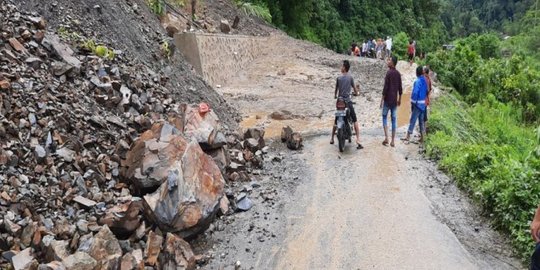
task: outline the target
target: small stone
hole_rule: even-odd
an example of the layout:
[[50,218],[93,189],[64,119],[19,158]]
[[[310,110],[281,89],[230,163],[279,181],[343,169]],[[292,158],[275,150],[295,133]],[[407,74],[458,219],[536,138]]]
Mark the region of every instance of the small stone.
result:
[[230,203],[227,197],[228,196],[223,196],[221,200],[220,201],[220,210],[223,215],[227,214],[229,210],[229,207]]
[[8,41],[13,48],[14,49],[19,52],[21,53],[26,51],[26,50],[22,44],[15,38],[10,38]]
[[118,241],[116,237],[105,224],[100,231],[95,235],[89,248],[88,251],[91,257],[95,259],[101,267],[103,269],[118,269],[122,255],[122,251]]
[[2,80],[0,80],[0,90],[7,90],[11,89],[11,85],[9,81],[6,79]]
[[41,43],[45,37],[45,35],[43,31],[37,31],[34,35],[34,37],[33,37],[36,42]]
[[231,29],[231,27],[228,21],[229,20],[221,20],[220,24],[220,28],[221,32],[226,34],[230,33]]
[[20,252],[12,258],[12,262],[14,270],[27,270],[36,269],[38,265],[38,263],[34,258],[32,254],[31,255],[32,251],[31,247],[26,249]]
[[146,262],[149,265],[156,265],[158,257],[162,248],[163,238],[162,236],[158,235],[152,231],[151,230],[148,236],[147,245],[145,251],[147,257]]
[[34,150],[35,156],[38,163],[43,164],[45,161],[45,157],[46,159],[47,154],[46,150],[40,145],[37,145]]
[[88,231],[88,221],[81,219],[82,220],[78,220],[76,225],[77,225],[78,230],[82,232],[83,233],[87,233]]
[[85,198],[81,196],[77,196],[72,200],[78,203],[87,208],[90,208],[96,205],[96,202],[92,200]]
[[253,206],[253,203],[247,196],[241,199],[237,202],[237,209],[241,210],[242,211],[246,211],[250,210]]
[[94,270],[97,265],[97,261],[93,258],[87,253],[83,252],[77,252],[72,255],[68,256],[64,261],[63,259],[63,264],[65,265],[66,269],[71,270],[71,269],[76,270]]
[[4,218],[4,226],[5,230],[11,234],[12,235],[18,235],[19,231],[21,230],[21,226],[13,222],[6,218]]
[[31,243],[34,235],[38,228],[37,223],[35,222],[30,222],[23,230],[21,236],[21,243],[22,243],[26,246],[30,246]]

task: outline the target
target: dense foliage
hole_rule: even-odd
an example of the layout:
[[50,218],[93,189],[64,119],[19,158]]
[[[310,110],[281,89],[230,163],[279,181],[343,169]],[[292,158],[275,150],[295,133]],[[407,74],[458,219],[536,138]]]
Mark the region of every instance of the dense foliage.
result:
[[268,8],[272,16],[272,23],[283,29],[293,36],[313,41],[339,52],[345,52],[353,41],[359,42],[371,38],[384,38],[403,32],[413,39],[419,40],[419,50],[430,50],[434,49],[447,39],[445,28],[440,19],[441,5],[439,0],[371,1],[361,0],[249,0],[254,4]]
[[534,129],[521,125],[521,113],[511,105],[498,102],[494,96],[489,95],[481,102],[470,107],[453,94],[437,99],[433,106],[430,122],[430,129],[435,131],[428,135],[427,150],[429,155],[438,160],[440,168],[452,175],[456,182],[481,204],[497,228],[509,234],[520,257],[527,260],[534,248],[534,244],[528,232],[529,223],[540,200],[540,160],[535,148],[540,138],[535,136]]
[[441,17],[446,28],[452,36],[466,36],[475,33],[479,33],[488,30],[502,31],[509,25],[516,21],[519,21],[525,13],[537,0],[523,0],[511,1],[489,0],[476,1],[466,0],[451,0],[446,2],[446,8],[444,8]]
[[520,31],[516,28],[516,23],[535,2],[535,0],[502,1],[498,0],[422,0],[386,1],[347,0],[241,0],[268,11],[271,16],[272,23],[296,37],[316,42],[339,52],[345,52],[353,41],[359,42],[371,38],[383,38],[403,32],[410,38],[418,41],[418,52],[434,51],[443,43],[457,37],[462,37],[491,30],[501,31],[505,30],[512,35]]
[[501,58],[501,43],[497,37],[491,34],[479,35],[474,34],[469,37],[456,42],[456,48],[451,51],[441,51],[428,55],[427,61],[433,69],[437,70],[439,78],[445,83],[456,89],[469,103],[473,104],[482,101],[488,94],[492,95],[500,102],[511,104],[522,112],[523,121],[527,123],[536,123],[540,118],[540,74],[540,70],[534,67],[536,60],[523,53],[516,53],[509,57]]
[[527,259],[533,249],[533,243],[528,232],[529,223],[540,200],[540,119],[540,72],[538,48],[540,48],[540,28],[536,11],[532,8],[516,25],[522,29],[521,33],[502,42],[495,34],[475,34],[455,42],[456,46],[454,50],[437,52],[428,56],[426,61],[438,74],[440,80],[456,90],[455,94],[442,97],[435,102],[430,123],[431,134],[428,136],[427,145],[428,154],[439,161],[440,167],[444,169],[483,206],[487,214],[491,215],[496,226],[509,234],[521,258]]

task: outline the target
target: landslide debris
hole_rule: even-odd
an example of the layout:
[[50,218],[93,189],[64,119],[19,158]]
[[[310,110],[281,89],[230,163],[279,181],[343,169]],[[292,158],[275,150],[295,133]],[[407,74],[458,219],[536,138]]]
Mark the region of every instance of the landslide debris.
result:
[[[228,132],[227,128],[235,125],[228,113],[221,120],[217,115],[230,109],[218,101],[222,99],[192,74],[171,78],[162,70],[156,72],[151,66],[132,58],[136,53],[103,45],[108,53],[101,55],[84,45],[91,39],[100,44],[97,36],[71,32],[52,33],[48,20],[37,13],[21,11],[11,1],[0,1],[0,268],[32,269],[139,269],[143,267],[193,269],[197,263],[206,261],[204,255],[195,255],[181,236],[191,236],[205,229],[215,215],[229,215],[240,209],[246,211],[245,202],[228,200],[247,195],[226,190],[226,181],[250,181],[249,172],[260,167],[264,156],[264,131],[254,129],[242,134]],[[199,106],[185,105],[186,101],[206,100],[214,107],[209,111],[201,111]],[[68,8],[54,1],[52,7],[63,10]],[[193,93],[183,92],[186,87],[201,90]]]

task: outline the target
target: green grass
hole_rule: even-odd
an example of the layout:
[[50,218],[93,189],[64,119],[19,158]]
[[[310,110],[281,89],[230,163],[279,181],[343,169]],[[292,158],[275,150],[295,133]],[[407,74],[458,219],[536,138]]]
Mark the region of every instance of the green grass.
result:
[[482,205],[486,215],[492,218],[494,227],[508,234],[514,245],[518,256],[524,260],[528,259],[535,246],[528,232],[529,224],[540,201],[540,161],[537,151],[539,137],[533,127],[522,125],[522,113],[510,104],[499,103],[493,96],[488,96],[485,100],[474,105],[469,105],[456,95],[450,94],[438,99],[434,103],[430,120],[430,133],[427,139],[427,152],[430,157],[437,160],[441,169],[450,174],[461,188],[468,192],[476,202]]

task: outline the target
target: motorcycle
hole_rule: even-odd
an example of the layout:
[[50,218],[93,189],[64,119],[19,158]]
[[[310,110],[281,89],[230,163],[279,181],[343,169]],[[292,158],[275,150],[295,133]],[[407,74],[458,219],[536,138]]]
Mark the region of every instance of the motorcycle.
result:
[[336,127],[338,143],[339,151],[343,153],[345,146],[345,141],[348,140],[350,144],[352,141],[352,121],[350,115],[350,113],[347,102],[343,99],[339,98],[336,103],[336,114],[335,112],[336,120]]

